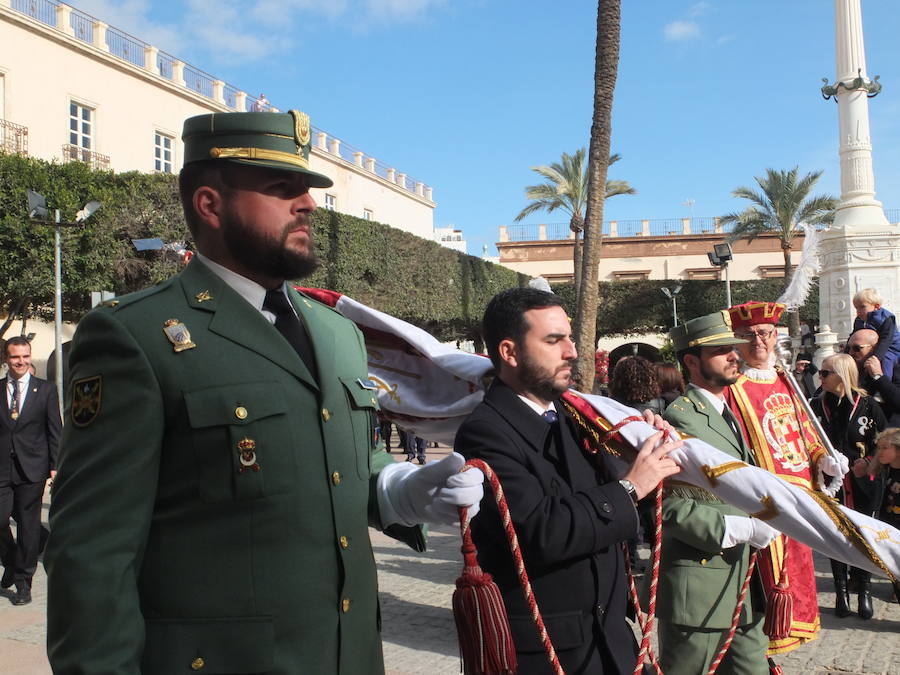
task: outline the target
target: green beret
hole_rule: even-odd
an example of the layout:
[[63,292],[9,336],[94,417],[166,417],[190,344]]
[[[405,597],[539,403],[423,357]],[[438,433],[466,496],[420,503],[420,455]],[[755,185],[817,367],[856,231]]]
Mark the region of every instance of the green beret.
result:
[[735,337],[731,324],[730,316],[727,310],[720,311],[690,320],[669,330],[669,335],[677,352],[696,346],[718,346],[743,344],[748,341]]
[[333,181],[326,176],[309,170],[309,159],[311,132],[309,117],[296,109],[285,113],[258,112],[205,114],[188,118],[184,124],[182,139],[184,143],[184,164],[207,160],[221,160],[240,164],[302,173],[308,175],[310,187],[332,187]]

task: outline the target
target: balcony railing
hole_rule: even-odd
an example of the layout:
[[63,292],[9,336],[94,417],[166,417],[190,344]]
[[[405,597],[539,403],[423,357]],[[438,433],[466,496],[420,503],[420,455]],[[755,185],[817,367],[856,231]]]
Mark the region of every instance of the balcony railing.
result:
[[63,161],[67,163],[75,161],[83,162],[89,165],[92,169],[101,170],[109,170],[110,166],[110,160],[109,156],[78,146],[71,144],[63,144],[62,149]]
[[11,154],[28,155],[28,128],[24,126],[13,123],[6,120],[0,119],[0,151]]

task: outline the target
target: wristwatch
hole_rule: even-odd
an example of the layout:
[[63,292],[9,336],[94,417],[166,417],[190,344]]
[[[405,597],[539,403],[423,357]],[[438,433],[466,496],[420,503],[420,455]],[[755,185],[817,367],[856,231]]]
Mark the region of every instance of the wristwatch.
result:
[[638,497],[636,488],[632,482],[627,479],[620,479],[618,482],[628,493],[635,505],[638,503]]
[[872,376],[872,380],[875,382],[876,382],[884,375],[882,374],[877,374]]

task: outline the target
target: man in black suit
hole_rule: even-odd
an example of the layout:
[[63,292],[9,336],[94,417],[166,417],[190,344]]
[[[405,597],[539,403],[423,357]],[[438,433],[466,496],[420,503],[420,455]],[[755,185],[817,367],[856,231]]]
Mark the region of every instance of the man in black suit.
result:
[[[622,543],[638,535],[637,500],[652,491],[663,478],[679,471],[667,454],[681,442],[660,444],[660,433],[643,445],[623,480],[616,480],[602,460],[587,457],[579,448],[576,428],[558,398],[571,384],[572,365],[576,357],[570,323],[557,295],[528,288],[516,288],[498,294],[488,303],[483,322],[483,334],[497,376],[482,402],[461,425],[454,448],[467,458],[481,458],[495,470],[504,490],[532,586],[551,639],[566,674],[632,674],[638,649],[626,618],[627,595]],[[481,515],[472,521],[472,533],[483,569],[495,577],[507,609],[521,675],[553,673],[518,584],[514,564],[492,495],[483,500]]]
[[[4,589],[16,584],[16,594],[12,601],[15,606],[31,603],[31,582],[37,567],[41,532],[41,508],[46,479],[54,476],[61,426],[55,385],[31,375],[31,346],[25,337],[12,337],[4,345],[3,356],[9,370],[7,377],[1,380],[4,394],[0,399],[0,556],[4,569],[1,585]],[[17,523],[17,536],[14,541],[8,525],[11,515]]]

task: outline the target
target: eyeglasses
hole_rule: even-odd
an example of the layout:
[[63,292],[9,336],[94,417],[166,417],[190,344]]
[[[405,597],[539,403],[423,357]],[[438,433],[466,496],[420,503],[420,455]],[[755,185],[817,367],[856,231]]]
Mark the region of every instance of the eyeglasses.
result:
[[770,330],[750,331],[737,334],[739,338],[751,341],[755,339],[760,339],[762,342],[768,339],[776,332],[775,328]]
[[821,379],[823,379],[823,380],[833,373],[834,371],[826,369],[820,369],[818,372]]
[[855,344],[848,347],[850,351],[855,352],[860,352],[873,346],[874,345],[863,345]]

